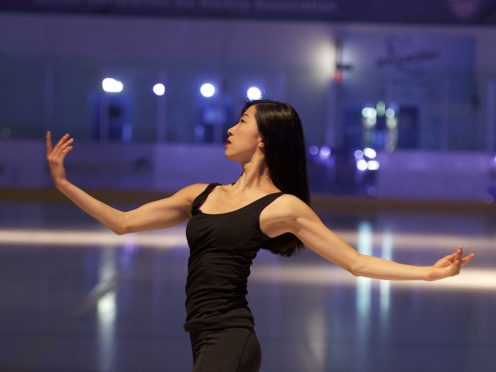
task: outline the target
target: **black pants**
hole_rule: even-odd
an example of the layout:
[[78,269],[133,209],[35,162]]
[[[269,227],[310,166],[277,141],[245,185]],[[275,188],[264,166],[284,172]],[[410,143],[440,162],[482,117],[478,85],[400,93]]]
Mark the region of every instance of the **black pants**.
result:
[[190,333],[194,361],[193,372],[258,372],[261,364],[261,349],[256,335],[253,329],[243,328],[228,328],[223,330],[213,331],[207,331],[199,333]]

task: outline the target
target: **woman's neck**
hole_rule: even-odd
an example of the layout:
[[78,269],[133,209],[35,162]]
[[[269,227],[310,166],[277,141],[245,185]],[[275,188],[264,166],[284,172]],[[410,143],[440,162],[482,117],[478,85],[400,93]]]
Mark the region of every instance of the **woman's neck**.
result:
[[242,193],[254,191],[275,192],[278,190],[270,178],[269,171],[264,159],[257,158],[259,159],[254,159],[243,165],[243,172],[236,182],[231,186],[234,193]]

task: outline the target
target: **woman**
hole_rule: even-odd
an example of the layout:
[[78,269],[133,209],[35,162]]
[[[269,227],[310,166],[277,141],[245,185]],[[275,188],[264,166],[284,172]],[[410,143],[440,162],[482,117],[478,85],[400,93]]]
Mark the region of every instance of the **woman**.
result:
[[274,253],[289,256],[304,245],[331,262],[340,266],[354,275],[393,280],[435,280],[458,274],[461,268],[473,259],[474,253],[462,258],[462,247],[428,267],[407,265],[361,254],[326,227],[310,207],[307,180],[304,137],[299,116],[290,105],[268,100],[247,102],[242,112],[239,122],[229,129],[225,152],[226,157],[241,164],[243,171],[240,177],[231,185],[209,184],[193,184],[180,190],[170,197],[149,203],[128,212],[119,211],[93,198],[67,180],[63,164],[65,156],[73,149],[73,140],[67,133],[53,148],[50,131],[46,135],[47,158],[55,187],[83,210],[118,234],[169,227],[189,219],[186,230],[190,252],[186,290],[187,317],[184,326],[191,338],[194,363],[193,371],[234,371],[245,372],[258,371],[261,363],[261,351],[254,329],[254,321],[245,297],[250,266],[260,247],[269,249]]

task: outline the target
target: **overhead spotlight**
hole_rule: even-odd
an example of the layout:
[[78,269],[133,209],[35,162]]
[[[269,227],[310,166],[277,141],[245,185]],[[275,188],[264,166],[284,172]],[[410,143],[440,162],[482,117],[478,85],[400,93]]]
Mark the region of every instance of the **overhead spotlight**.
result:
[[362,159],[361,159],[356,162],[356,166],[358,170],[363,171],[367,170],[368,166],[368,162],[366,160]]
[[392,108],[388,108],[385,112],[386,116],[389,118],[391,118],[395,116],[395,110]]
[[250,100],[259,100],[262,98],[262,94],[261,90],[257,87],[255,86],[251,86],[247,91],[247,98]]
[[376,112],[378,116],[384,116],[386,112],[386,105],[383,101],[379,101],[376,106]]
[[308,149],[309,153],[314,156],[319,154],[319,147],[315,145],[311,145]]
[[320,149],[319,156],[322,158],[327,158],[331,155],[331,151],[329,147],[324,145]]
[[364,107],[361,112],[363,117],[368,118],[374,118],[377,116],[377,112],[375,108],[371,107]]
[[362,159],[364,154],[362,150],[358,149],[354,151],[354,155],[356,159],[357,160]]
[[363,153],[367,158],[372,159],[376,158],[377,153],[376,152],[374,149],[368,147],[363,150]]
[[380,166],[379,162],[376,160],[369,160],[367,164],[367,169],[373,171],[378,170]]
[[209,98],[213,96],[215,94],[216,90],[215,86],[211,83],[204,83],[200,88],[200,92],[203,97]]
[[102,82],[102,86],[103,90],[107,93],[119,93],[123,91],[123,83],[115,79],[111,78],[104,78]]
[[153,91],[156,96],[163,96],[165,93],[165,85],[161,83],[158,83],[153,86]]

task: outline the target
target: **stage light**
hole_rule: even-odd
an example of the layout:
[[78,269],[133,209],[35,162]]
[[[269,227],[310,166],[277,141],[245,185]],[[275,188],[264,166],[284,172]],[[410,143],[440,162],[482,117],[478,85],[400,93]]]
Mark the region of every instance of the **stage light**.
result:
[[358,149],[354,151],[354,156],[356,160],[362,159],[364,154],[363,155],[363,151],[359,149]]
[[163,96],[165,93],[165,85],[161,83],[158,83],[153,86],[153,91],[156,96]]
[[315,145],[311,145],[313,146],[310,146],[308,150],[311,155],[315,155],[314,156],[319,154],[319,147]]
[[377,114],[377,112],[375,108],[369,107],[364,107],[362,110],[362,116],[365,118],[376,118]]
[[377,155],[375,150],[371,148],[368,147],[363,150],[363,154],[368,158],[371,159],[375,159],[376,155]]
[[369,128],[373,127],[376,123],[377,119],[377,112],[375,108],[369,107],[364,107],[362,110],[363,124],[364,122],[365,127]]
[[391,118],[395,116],[395,110],[392,108],[388,108],[385,113],[388,118]]
[[107,93],[118,93],[122,92],[124,87],[122,82],[112,78],[104,78],[102,82],[102,86],[103,90]]
[[373,171],[378,170],[380,166],[378,161],[376,160],[371,160],[367,162],[367,169]]
[[356,165],[358,170],[363,171],[367,170],[368,166],[367,160],[361,159],[357,161]]
[[330,156],[331,152],[330,148],[327,146],[322,146],[320,149],[319,156],[322,158],[328,158]]
[[380,101],[379,101],[376,106],[376,112],[378,116],[384,116],[386,112],[386,104],[384,102]]
[[211,83],[204,83],[200,88],[200,92],[203,97],[209,98],[213,96],[215,94],[216,90],[215,86]]
[[250,100],[258,100],[262,98],[262,93],[260,89],[258,87],[252,86],[247,91],[247,98]]

